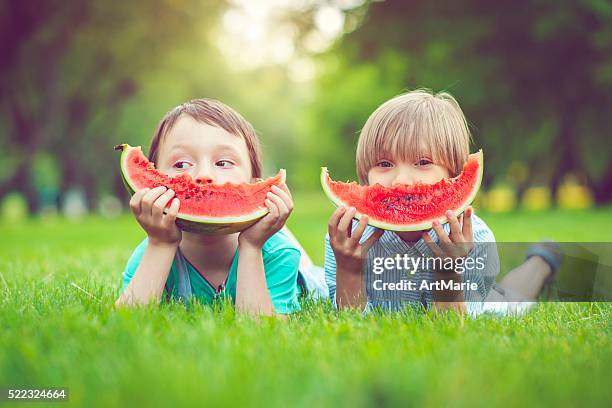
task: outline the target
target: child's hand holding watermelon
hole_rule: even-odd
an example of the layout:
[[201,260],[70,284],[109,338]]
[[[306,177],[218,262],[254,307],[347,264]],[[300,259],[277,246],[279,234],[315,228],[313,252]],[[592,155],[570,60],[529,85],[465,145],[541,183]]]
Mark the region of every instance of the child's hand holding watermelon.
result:
[[368,216],[363,216],[352,232],[352,221],[357,209],[353,207],[349,208],[343,207],[338,207],[329,220],[328,231],[331,245],[335,256],[336,262],[339,268],[345,268],[360,273],[363,261],[366,257],[368,250],[385,231],[378,229],[364,242],[360,243],[361,238],[364,232],[368,222]]
[[337,271],[338,286],[343,289],[339,290],[336,299],[338,307],[363,307],[365,300],[365,292],[363,274],[363,263],[366,258],[367,252],[382,235],[385,231],[377,229],[362,243],[360,242],[368,222],[368,216],[362,217],[354,230],[352,221],[357,211],[354,207],[348,208],[341,206],[332,214],[328,225],[329,241],[334,253]]
[[[149,244],[153,246],[170,246],[177,247],[181,240],[182,234],[175,222],[180,204],[178,198],[173,198],[175,194],[174,191],[163,186],[160,186],[152,189],[147,188],[137,191],[132,197],[130,201],[130,207],[136,219],[148,235]],[[172,199],[170,206],[164,215],[165,208]]]
[[284,182],[280,187],[276,186],[272,186],[271,191],[267,193],[265,204],[269,211],[269,213],[252,226],[240,233],[239,238],[239,245],[243,247],[246,245],[261,249],[265,242],[273,235],[281,230],[293,209],[293,201],[288,188]]
[[[471,206],[459,217],[455,216],[451,210],[447,211],[446,215],[450,228],[450,235],[446,233],[439,221],[433,221],[432,228],[437,235],[439,243],[434,242],[428,232],[424,232],[422,236],[424,241],[436,257],[446,260],[450,258],[454,260],[466,257],[474,247],[471,216],[473,211]],[[466,312],[465,297],[463,291],[459,290],[455,291],[449,290],[433,290],[434,310],[443,310],[448,308],[452,308],[462,312]],[[434,270],[434,279],[440,281],[462,282],[462,276],[454,270]]]
[[428,232],[422,234],[423,239],[436,257],[456,259],[466,257],[474,247],[471,217],[473,212],[471,205],[460,217],[456,217],[450,210],[446,214],[451,231],[450,235],[446,233],[438,221],[433,221],[432,228],[439,238],[439,244],[433,241]]

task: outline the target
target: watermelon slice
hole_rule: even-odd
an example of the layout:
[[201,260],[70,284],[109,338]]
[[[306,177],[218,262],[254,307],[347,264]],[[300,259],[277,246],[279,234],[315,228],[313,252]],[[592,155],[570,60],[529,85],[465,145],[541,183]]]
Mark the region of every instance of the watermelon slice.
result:
[[176,222],[180,229],[187,231],[208,234],[228,234],[241,231],[252,225],[267,214],[268,210],[264,203],[267,194],[274,185],[278,186],[285,182],[285,170],[281,169],[277,175],[262,181],[251,183],[199,184],[189,175],[185,173],[174,177],[170,177],[156,169],[154,165],[144,155],[140,147],[133,147],[123,143],[114,148],[122,151],[120,162],[122,178],[130,194],[144,188],[154,188],[160,186],[165,186],[173,190],[180,201],[180,206]]
[[412,185],[401,185],[390,188],[377,184],[370,186],[361,186],[354,182],[346,183],[334,181],[330,178],[326,166],[321,169],[321,181],[324,191],[333,203],[338,206],[355,207],[356,211],[355,218],[360,219],[362,215],[367,215],[369,219],[369,224],[382,229],[396,231],[416,231],[430,229],[433,221],[447,222],[445,211],[452,210],[455,215],[461,214],[474,199],[480,187],[483,174],[483,154],[481,150],[476,153],[470,155],[461,173],[456,178],[444,179],[432,185],[419,183]]

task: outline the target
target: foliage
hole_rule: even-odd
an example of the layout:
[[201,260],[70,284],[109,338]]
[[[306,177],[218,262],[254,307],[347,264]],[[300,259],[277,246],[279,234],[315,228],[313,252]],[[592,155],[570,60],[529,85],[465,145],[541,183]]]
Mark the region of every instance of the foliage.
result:
[[126,101],[143,87],[139,81],[158,68],[170,52],[186,38],[196,42],[201,41],[202,33],[192,31],[195,14],[213,20],[218,6],[186,1],[170,2],[161,0],[115,3],[101,2],[2,2],[1,26],[5,49],[0,71],[0,102],[3,126],[0,139],[7,147],[0,154],[4,169],[0,187],[0,196],[11,190],[20,190],[26,195],[31,211],[38,208],[33,161],[40,153],[52,154],[61,168],[61,191],[77,184],[84,187],[90,200],[95,200],[97,189],[109,190],[118,179],[118,172],[108,171],[108,164],[113,156],[112,143],[116,141],[116,123]]
[[[389,0],[382,2],[340,1],[304,2],[303,6],[276,9],[279,25],[292,27],[296,60],[316,62],[314,79],[297,82],[291,74],[296,62],[273,63],[247,68],[240,65],[241,49],[225,50],[223,24],[231,7],[256,7],[248,2],[200,2],[192,0],[111,2],[45,1],[23,2],[0,0],[0,33],[3,39],[0,81],[0,198],[15,190],[25,195],[31,213],[74,187],[84,189],[90,208],[104,194],[124,195],[112,146],[122,142],[146,146],[162,114],[177,104],[196,97],[213,97],[232,105],[254,124],[263,141],[266,173],[271,174],[281,167],[288,169],[290,186],[299,189],[318,189],[318,168],[325,164],[341,179],[354,179],[354,153],[359,130],[371,112],[385,100],[401,92],[419,87],[450,91],[458,98],[472,125],[476,147],[483,147],[487,155],[486,186],[505,181],[517,185],[519,196],[531,186],[552,186],[552,198],[565,176],[569,174],[593,191],[598,204],[612,200],[612,170],[606,116],[612,105],[609,89],[612,82],[611,8],[607,1],[556,2],[543,0],[498,1],[464,0],[447,3]],[[330,48],[313,51],[309,46],[319,9],[333,7],[342,12],[343,29]],[[513,176],[516,166],[526,169],[519,180]],[[262,51],[271,45],[261,41]]]
[[[555,191],[566,174],[574,173],[588,181],[600,201],[609,200],[612,195],[610,149],[605,136],[610,131],[605,117],[612,107],[609,89],[611,84],[612,10],[608,2],[498,1],[465,0],[453,2],[384,1],[371,3],[364,22],[358,30],[348,34],[321,61],[324,73],[320,80],[301,137],[310,151],[346,177],[353,176],[355,139],[368,114],[384,101],[406,90],[423,87],[438,91],[449,91],[457,97],[472,125],[476,148],[484,147],[487,157],[486,183],[503,180],[513,162],[520,160],[528,166],[529,174],[524,179],[522,189],[530,182],[552,185]],[[307,135],[324,135],[328,138],[320,149],[317,140],[308,142]],[[337,151],[346,153],[338,158]]]

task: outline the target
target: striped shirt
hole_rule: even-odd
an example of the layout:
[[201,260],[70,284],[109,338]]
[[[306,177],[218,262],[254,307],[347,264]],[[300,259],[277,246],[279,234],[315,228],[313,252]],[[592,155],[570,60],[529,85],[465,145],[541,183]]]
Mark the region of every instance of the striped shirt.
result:
[[[433,265],[432,261],[435,256],[422,239],[411,245],[402,240],[395,232],[386,231],[368,251],[364,267],[364,275],[367,298],[366,311],[378,308],[385,310],[401,310],[407,306],[423,306],[429,309],[433,300],[433,292],[429,286],[433,281]],[[465,264],[461,282],[472,285],[470,290],[463,290],[468,311],[473,314],[478,314],[482,309],[484,301],[492,287],[499,272],[499,261],[494,235],[482,219],[474,215],[472,221],[474,247],[465,259],[470,258],[474,260],[470,265]],[[336,307],[336,264],[334,254],[327,235],[325,239],[325,275],[331,301]],[[360,242],[365,241],[375,230],[372,226],[367,226]],[[437,244],[438,240],[434,231],[430,229],[429,234]],[[443,228],[448,235],[450,230],[448,224],[444,224]],[[352,229],[356,227],[357,221],[353,220]],[[402,289],[387,289],[394,286]],[[384,265],[385,259],[388,264]]]

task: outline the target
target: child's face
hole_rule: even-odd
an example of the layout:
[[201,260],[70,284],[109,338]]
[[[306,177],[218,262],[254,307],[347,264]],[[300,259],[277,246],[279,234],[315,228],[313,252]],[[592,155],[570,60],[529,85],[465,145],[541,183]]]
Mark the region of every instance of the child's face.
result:
[[171,176],[175,176],[184,173],[190,174],[194,180],[203,183],[214,183],[218,184],[228,182],[238,183],[251,181],[252,176],[250,158],[245,141],[242,137],[229,133],[224,129],[199,122],[189,116],[183,115],[177,121],[172,128],[165,136],[160,147],[157,162],[157,169]]
[[384,158],[377,160],[376,165],[369,170],[368,175],[368,184],[371,185],[378,183],[386,187],[392,187],[399,184],[413,184],[419,182],[427,184],[433,184],[451,175],[447,167],[434,163],[431,157],[424,156],[413,162],[409,162],[402,160],[390,158]]

